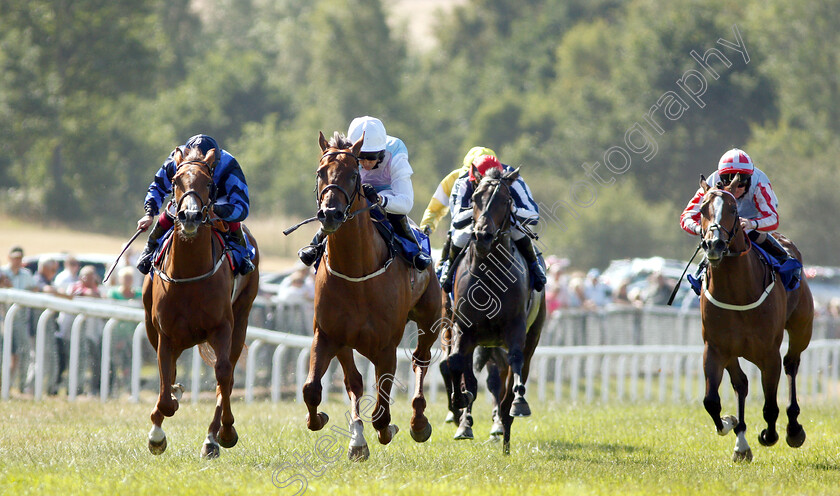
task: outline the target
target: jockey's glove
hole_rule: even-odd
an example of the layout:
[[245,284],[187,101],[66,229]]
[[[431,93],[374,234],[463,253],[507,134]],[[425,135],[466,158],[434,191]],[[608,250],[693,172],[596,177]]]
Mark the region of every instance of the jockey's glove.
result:
[[380,198],[378,194],[373,186],[369,184],[362,184],[362,191],[365,198],[369,200],[373,205],[381,202]]

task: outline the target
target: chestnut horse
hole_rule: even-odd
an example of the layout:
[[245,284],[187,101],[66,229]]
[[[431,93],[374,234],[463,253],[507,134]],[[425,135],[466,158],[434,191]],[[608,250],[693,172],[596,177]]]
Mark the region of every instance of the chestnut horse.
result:
[[[231,410],[230,397],[233,385],[233,371],[244,345],[250,309],[258,291],[259,277],[257,269],[246,276],[234,276],[224,254],[224,247],[211,226],[213,173],[215,149],[202,156],[198,149],[190,149],[185,157],[180,150],[175,153],[177,172],[173,179],[173,197],[177,204],[177,215],[170,249],[160,266],[153,267],[153,272],[145,279],[143,291],[147,337],[157,353],[160,382],[160,394],[151,415],[153,427],[149,435],[149,449],[154,454],[161,454],[166,448],[166,437],[161,425],[164,417],[172,417],[179,407],[178,399],[183,388],[175,384],[176,361],[183,351],[198,344],[203,358],[214,368],[217,381],[215,412],[200,456],[213,458],[219,455],[219,445],[228,448],[235,446],[238,439]],[[256,250],[256,241],[246,232]],[[252,260],[258,265],[258,253]]]
[[[724,435],[734,428],[737,440],[733,456],[734,461],[751,461],[752,454],[745,436],[744,406],[748,390],[748,380],[737,359],[742,356],[760,368],[765,401],[763,413],[767,426],[757,438],[763,446],[772,446],[779,438],[775,425],[778,417],[777,393],[782,365],[789,380],[788,423],[786,441],[790,447],[800,447],[805,441],[805,431],[797,420],[800,410],[797,402],[795,381],[801,354],[810,342],[814,312],[812,295],[806,281],[802,280],[798,289],[787,292],[780,279],[751,247],[751,243],[741,226],[735,197],[731,192],[740,180],[737,175],[729,185],[711,188],[702,177],[700,183],[705,192],[701,209],[702,245],[709,263],[705,274],[700,305],[704,345],[704,370],[706,381],[704,405],[714,422],[718,434]],[[728,371],[738,402],[738,416],[720,417],[721,405],[718,391],[724,368]],[[789,347],[783,361],[780,352],[785,328],[789,337]],[[779,240],[788,246],[801,262],[801,255],[785,237],[778,236]]]
[[307,425],[310,430],[318,431],[328,422],[328,415],[317,410],[322,394],[321,380],[333,357],[337,357],[344,371],[346,390],[351,402],[348,457],[352,460],[365,460],[369,456],[359,404],[363,394],[363,382],[354,362],[353,349],[368,358],[375,367],[378,396],[371,422],[381,444],[388,444],[398,431],[396,425],[390,425],[390,394],[397,362],[397,350],[408,319],[418,323],[419,337],[412,357],[416,380],[412,403],[411,436],[416,442],[425,442],[433,429],[424,414],[426,404],[423,385],[439,323],[441,298],[440,288],[432,268],[420,272],[400,258],[395,258],[373,224],[365,198],[362,194],[358,158],[363,138],[352,144],[338,132],[328,143],[321,132],[319,139],[322,154],[316,175],[317,217],[327,238],[326,250],[315,280],[314,338],[312,342],[308,377],[303,387],[303,397],[308,409]]
[[[518,170],[503,174],[493,168],[483,177],[473,193],[473,237],[458,265],[454,283],[453,324],[451,343],[445,343],[451,395],[450,411],[463,408],[455,439],[473,439],[471,408],[477,394],[477,381],[472,368],[472,357],[476,346],[501,347],[507,351],[507,370],[501,373],[505,383],[498,412],[503,428],[503,448],[505,455],[510,453],[510,437],[513,417],[530,415],[530,408],[524,396],[532,356],[538,343],[546,314],[545,294],[530,291],[528,269],[523,257],[514,249],[509,232],[512,226],[510,185],[518,179]],[[494,359],[497,366],[501,366],[502,359]]]

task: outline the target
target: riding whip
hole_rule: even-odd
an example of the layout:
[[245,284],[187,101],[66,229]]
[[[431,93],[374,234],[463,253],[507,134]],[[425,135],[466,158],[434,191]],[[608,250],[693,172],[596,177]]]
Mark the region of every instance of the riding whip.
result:
[[701,248],[702,244],[698,244],[698,246],[693,255],[686,266],[684,271],[677,282],[671,294],[667,303],[668,306],[672,305],[673,301],[683,279],[691,263],[694,259]]
[[141,233],[145,231],[145,229],[138,229],[137,231],[129,240],[124,246],[122,250],[103,279],[103,284],[108,281],[109,278],[115,269],[119,260],[125,252],[129,247]]

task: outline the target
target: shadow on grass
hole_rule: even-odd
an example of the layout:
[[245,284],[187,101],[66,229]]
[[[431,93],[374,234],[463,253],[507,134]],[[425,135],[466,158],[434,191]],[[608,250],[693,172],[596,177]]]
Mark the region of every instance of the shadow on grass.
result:
[[649,448],[630,445],[607,443],[586,443],[551,440],[539,442],[540,449],[544,449],[549,455],[561,460],[575,460],[602,463],[613,463],[616,458],[620,458],[630,463],[646,463],[652,453]]

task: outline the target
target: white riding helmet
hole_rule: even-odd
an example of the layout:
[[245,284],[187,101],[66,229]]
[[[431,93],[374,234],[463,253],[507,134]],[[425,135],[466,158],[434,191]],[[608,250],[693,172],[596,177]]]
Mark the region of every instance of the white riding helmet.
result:
[[360,152],[376,152],[385,150],[386,146],[386,133],[384,125],[379,119],[370,116],[356,117],[350,124],[348,131],[348,137],[351,142],[355,142],[364,135],[364,142]]
[[735,174],[739,173],[748,175],[752,175],[754,171],[754,166],[753,162],[747,153],[742,150],[734,148],[725,153],[720,159],[717,170],[719,174]]

